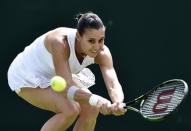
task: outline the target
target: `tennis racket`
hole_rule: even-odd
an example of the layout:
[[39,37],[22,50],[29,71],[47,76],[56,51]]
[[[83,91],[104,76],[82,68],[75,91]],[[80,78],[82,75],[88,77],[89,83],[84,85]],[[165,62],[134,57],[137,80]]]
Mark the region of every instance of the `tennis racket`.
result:
[[89,68],[85,68],[77,74],[72,74],[73,81],[81,88],[88,88],[94,85],[95,85],[95,77],[91,70]]
[[[174,112],[179,106],[185,98],[188,93],[188,87],[187,83],[183,80],[179,79],[173,79],[164,82],[156,86],[151,90],[137,98],[129,102],[127,102],[125,108],[129,110],[134,111],[140,114],[145,118],[152,121],[164,119],[165,118]],[[140,102],[140,104],[139,108],[135,108],[135,106],[133,107],[134,104]]]

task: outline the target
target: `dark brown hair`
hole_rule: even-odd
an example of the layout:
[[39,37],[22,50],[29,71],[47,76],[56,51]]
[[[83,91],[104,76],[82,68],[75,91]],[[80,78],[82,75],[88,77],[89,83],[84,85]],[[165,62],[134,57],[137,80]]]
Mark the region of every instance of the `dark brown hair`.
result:
[[85,31],[85,29],[89,28],[98,29],[105,27],[102,21],[97,14],[96,14],[92,12],[88,12],[83,14],[78,14],[76,18],[78,22],[77,25],[77,29],[81,36],[82,35],[83,35]]

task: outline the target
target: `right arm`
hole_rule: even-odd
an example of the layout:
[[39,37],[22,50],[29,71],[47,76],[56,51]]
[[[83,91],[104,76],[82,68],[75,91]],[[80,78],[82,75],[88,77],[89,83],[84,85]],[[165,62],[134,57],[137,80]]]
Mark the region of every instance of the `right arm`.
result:
[[[63,30],[58,28],[58,29],[48,32],[46,37],[45,40],[45,45],[48,50],[52,55],[52,57],[55,69],[56,75],[58,75],[62,77],[66,80],[67,84],[67,87],[65,91],[64,92],[65,97],[70,87],[72,86],[76,86],[72,79],[72,74],[69,65],[68,61],[70,52],[68,43],[67,42],[67,37]],[[80,103],[84,103],[89,104],[89,99],[94,95],[81,89],[80,89],[76,91],[74,98],[74,100]],[[110,101],[106,100],[106,99],[99,96],[99,99],[96,106],[99,107],[108,105]],[[104,107],[104,110],[107,110],[105,114],[108,114],[109,112],[109,107]]]

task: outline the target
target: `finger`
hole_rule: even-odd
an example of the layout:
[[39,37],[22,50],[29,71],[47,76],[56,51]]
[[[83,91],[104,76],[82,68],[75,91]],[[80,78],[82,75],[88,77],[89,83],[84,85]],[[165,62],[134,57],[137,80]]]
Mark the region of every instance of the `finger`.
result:
[[104,104],[103,104],[101,108],[101,112],[103,115],[107,115],[111,114],[111,104],[107,103],[106,103]]
[[113,114],[117,116],[122,115],[124,115],[126,111],[126,109],[124,109],[125,103],[116,103],[112,105],[114,106],[113,107],[112,110]]

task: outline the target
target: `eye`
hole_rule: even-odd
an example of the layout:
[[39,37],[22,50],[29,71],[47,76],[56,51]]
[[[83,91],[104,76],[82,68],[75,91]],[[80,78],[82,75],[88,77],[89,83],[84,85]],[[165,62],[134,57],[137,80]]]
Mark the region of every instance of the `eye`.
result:
[[99,42],[99,43],[103,43],[104,41],[104,39],[100,39]]
[[92,44],[96,43],[96,41],[92,39],[88,40],[88,42]]

